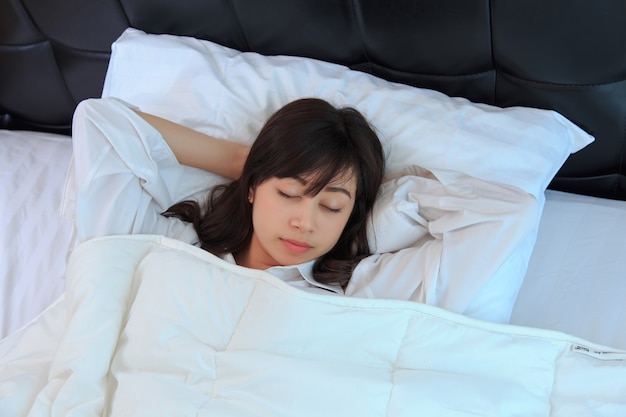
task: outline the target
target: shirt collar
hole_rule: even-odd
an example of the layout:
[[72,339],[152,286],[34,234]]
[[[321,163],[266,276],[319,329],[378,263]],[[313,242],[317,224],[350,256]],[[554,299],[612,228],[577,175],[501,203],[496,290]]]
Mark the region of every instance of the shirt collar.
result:
[[[320,283],[314,279],[312,270],[315,260],[313,260],[308,262],[300,264],[287,266],[276,266],[268,268],[265,271],[282,280],[296,287],[303,288],[309,287],[311,286],[336,293],[337,294],[345,294],[341,286],[337,285],[326,284]],[[223,259],[228,262],[236,265],[236,261],[231,253],[224,255]]]

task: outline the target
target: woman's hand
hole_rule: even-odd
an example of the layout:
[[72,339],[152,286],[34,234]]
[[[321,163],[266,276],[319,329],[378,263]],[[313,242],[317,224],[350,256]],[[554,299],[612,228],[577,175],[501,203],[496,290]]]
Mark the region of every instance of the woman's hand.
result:
[[205,170],[232,179],[239,179],[249,151],[249,146],[218,139],[157,116],[134,110],[137,114],[159,131],[181,164]]

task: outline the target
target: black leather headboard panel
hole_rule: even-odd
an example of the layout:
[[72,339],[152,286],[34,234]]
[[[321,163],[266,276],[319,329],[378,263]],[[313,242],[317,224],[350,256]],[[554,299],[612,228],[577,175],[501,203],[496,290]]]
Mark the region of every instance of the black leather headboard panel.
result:
[[112,43],[129,25],[148,32],[187,35],[210,40],[242,50],[264,53],[306,56],[339,63],[391,80],[438,90],[450,95],[501,106],[521,105],[555,109],[595,136],[597,141],[568,160],[551,186],[555,189],[626,200],[626,1],[619,0],[387,0],[0,0],[0,128],[31,129],[69,133],[72,113],[79,100],[100,95]]

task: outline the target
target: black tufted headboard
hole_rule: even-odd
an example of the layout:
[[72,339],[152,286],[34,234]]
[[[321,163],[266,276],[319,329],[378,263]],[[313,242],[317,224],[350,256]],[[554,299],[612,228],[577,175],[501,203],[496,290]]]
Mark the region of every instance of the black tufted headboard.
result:
[[238,49],[263,53],[307,56],[343,64],[391,80],[442,91],[450,95],[501,106],[521,105],[555,109],[595,136],[596,142],[569,158],[551,186],[555,189],[626,200],[626,1],[620,0],[359,0],[0,0],[0,128],[30,129],[70,133],[71,116],[77,103],[83,98],[100,96],[112,42],[130,25],[148,32],[188,35],[221,43]]

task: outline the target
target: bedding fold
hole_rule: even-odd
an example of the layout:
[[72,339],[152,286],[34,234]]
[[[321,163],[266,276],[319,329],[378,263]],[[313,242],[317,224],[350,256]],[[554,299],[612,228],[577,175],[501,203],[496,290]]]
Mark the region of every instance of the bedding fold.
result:
[[[1,363],[0,406],[1,415],[59,416],[88,415],[134,416],[207,415],[234,416],[317,415],[403,416],[407,415],[580,416],[625,416],[626,412],[626,354],[557,332],[488,323],[415,302],[328,296],[301,291],[264,272],[232,265],[196,247],[163,237],[139,235],[98,238],[79,245],[70,261],[65,305],[69,320],[58,329],[62,336],[51,360],[49,374],[39,387],[19,385],[33,369]],[[36,402],[28,403],[34,391]],[[26,410],[7,414],[8,410]]]

